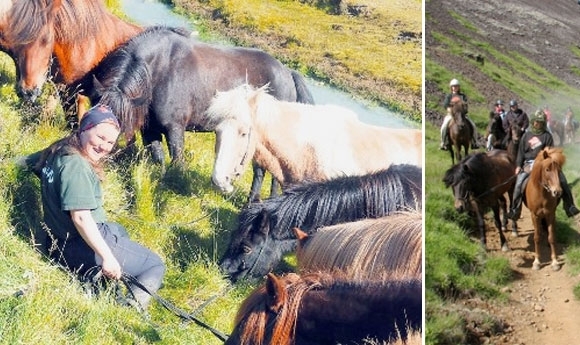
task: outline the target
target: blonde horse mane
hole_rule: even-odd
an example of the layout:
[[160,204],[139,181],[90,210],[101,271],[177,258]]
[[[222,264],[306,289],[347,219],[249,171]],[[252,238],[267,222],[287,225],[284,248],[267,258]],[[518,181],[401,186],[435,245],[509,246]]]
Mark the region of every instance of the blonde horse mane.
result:
[[541,179],[542,169],[538,168],[543,166],[545,161],[550,161],[556,163],[561,170],[566,161],[566,158],[563,152],[563,148],[559,147],[548,147],[540,151],[536,157],[534,161],[533,169],[530,174],[530,180],[537,181]]
[[340,224],[321,228],[312,235],[300,240],[296,254],[299,269],[302,273],[320,271],[341,272],[351,279],[360,280],[379,280],[392,279],[396,277],[415,277],[420,278],[422,273],[422,217],[420,212],[411,211],[396,213],[385,217]]

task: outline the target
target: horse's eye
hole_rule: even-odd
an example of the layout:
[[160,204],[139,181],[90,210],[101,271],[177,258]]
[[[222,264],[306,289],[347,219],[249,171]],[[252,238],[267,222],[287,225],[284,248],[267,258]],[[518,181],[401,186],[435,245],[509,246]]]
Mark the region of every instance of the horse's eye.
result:
[[243,253],[248,254],[250,254],[252,252],[252,248],[246,245],[245,245],[242,247]]

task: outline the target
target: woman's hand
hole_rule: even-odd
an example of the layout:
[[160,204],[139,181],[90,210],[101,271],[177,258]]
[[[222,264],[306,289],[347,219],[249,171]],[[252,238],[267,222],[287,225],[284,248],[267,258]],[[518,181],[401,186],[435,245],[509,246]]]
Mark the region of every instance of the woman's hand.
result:
[[116,280],[120,279],[122,274],[122,270],[120,265],[114,256],[111,255],[111,256],[107,258],[103,258],[102,267],[102,271],[105,276],[111,279],[115,279]]
[[517,168],[516,166],[515,173],[516,175],[520,173],[521,169],[522,168],[518,166]]

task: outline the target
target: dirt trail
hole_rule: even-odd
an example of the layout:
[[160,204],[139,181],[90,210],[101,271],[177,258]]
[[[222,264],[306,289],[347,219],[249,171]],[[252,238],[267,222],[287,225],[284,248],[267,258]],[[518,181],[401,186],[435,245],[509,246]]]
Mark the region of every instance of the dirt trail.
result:
[[488,305],[490,313],[503,320],[507,326],[502,335],[491,338],[489,344],[540,345],[567,345],[580,344],[580,302],[574,298],[573,287],[580,282],[580,276],[572,277],[568,272],[562,252],[562,244],[557,244],[558,259],[563,265],[559,271],[553,271],[550,266],[550,250],[545,233],[541,238],[541,257],[542,267],[538,272],[531,269],[534,258],[534,231],[529,212],[524,206],[522,212],[522,217],[518,222],[518,237],[513,238],[510,231],[506,232],[507,239],[511,250],[506,253],[501,252],[498,235],[493,224],[488,223],[488,246],[491,255],[499,255],[508,257],[512,268],[516,273],[516,279],[506,290],[510,295],[508,305]]

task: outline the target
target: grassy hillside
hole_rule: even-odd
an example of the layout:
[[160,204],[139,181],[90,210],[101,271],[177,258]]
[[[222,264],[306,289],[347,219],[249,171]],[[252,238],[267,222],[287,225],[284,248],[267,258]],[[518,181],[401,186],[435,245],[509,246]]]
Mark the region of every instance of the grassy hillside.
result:
[[[375,101],[401,113],[416,122],[421,122],[422,68],[422,1],[378,1],[374,0],[352,1],[264,1],[260,0],[238,1],[213,0],[209,1],[185,0],[172,0],[179,12],[197,18],[204,30],[227,37],[239,45],[263,49],[288,65],[304,73],[359,96],[364,99]],[[360,13],[353,15],[352,7],[360,8]]]
[[[193,324],[184,325],[179,319],[154,301],[150,309],[150,319],[146,319],[133,309],[119,306],[112,295],[107,293],[98,298],[89,295],[73,277],[50,263],[40,251],[39,240],[42,236],[39,180],[33,175],[20,169],[16,163],[18,157],[37,151],[64,135],[65,120],[61,108],[49,109],[45,98],[37,108],[20,104],[13,90],[15,76],[14,65],[5,54],[0,54],[0,113],[2,117],[0,128],[0,269],[0,344],[147,344],[221,344],[219,340],[206,330]],[[105,206],[111,220],[125,224],[133,239],[160,253],[168,268],[160,294],[187,312],[192,312],[208,299],[219,296],[197,316],[222,332],[229,334],[238,305],[253,286],[241,284],[231,288],[219,273],[216,262],[224,251],[239,210],[245,202],[249,190],[251,170],[243,176],[235,193],[229,196],[220,195],[209,185],[213,161],[214,133],[196,134],[188,133],[186,139],[186,166],[182,169],[170,168],[164,176],[159,166],[154,166],[142,157],[124,166],[112,165],[105,183]],[[46,86],[43,98],[51,93],[51,87]]]
[[[515,280],[506,257],[502,255],[491,255],[482,249],[471,232],[474,227],[473,221],[467,216],[457,214],[454,209],[452,192],[445,188],[441,180],[446,169],[450,167],[449,153],[438,150],[440,137],[439,128],[443,114],[442,99],[448,91],[449,79],[458,78],[462,81],[462,89],[470,96],[470,115],[475,121],[482,136],[485,132],[488,112],[496,97],[505,97],[504,88],[509,89],[512,97],[523,101],[529,114],[546,102],[552,105],[554,115],[562,113],[578,90],[568,85],[537,63],[514,52],[500,49],[489,42],[480,41],[464,33],[478,30],[469,20],[450,10],[448,15],[457,19],[450,33],[437,30],[437,25],[429,26],[430,20],[436,20],[427,15],[426,27],[430,29],[432,43],[426,46],[425,76],[426,90],[426,114],[430,114],[430,121],[425,124],[425,154],[426,216],[425,221],[426,263],[426,344],[456,344],[477,343],[479,339],[469,339],[467,310],[457,300],[472,298],[487,299],[499,304],[504,303],[506,295],[501,289]],[[574,242],[577,235],[576,225],[565,216],[560,206],[557,211],[558,242],[563,243],[566,260],[565,270],[572,275],[580,273],[580,243]],[[580,177],[580,151],[571,146],[566,147],[567,162],[564,171],[572,186],[574,196],[580,195],[580,186],[577,182]],[[470,51],[483,51],[486,58],[483,66],[464,54]],[[478,319],[478,324],[493,330],[495,319]],[[580,300],[580,286],[576,286],[575,294]],[[451,61],[456,61],[454,71],[448,67]],[[485,84],[480,81],[489,79],[495,82]]]

